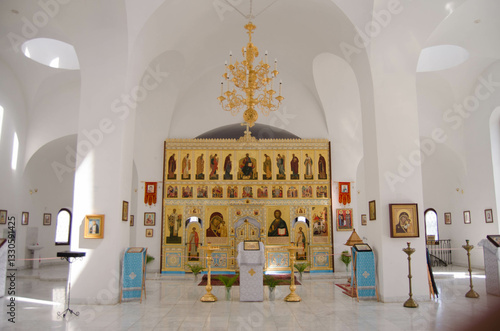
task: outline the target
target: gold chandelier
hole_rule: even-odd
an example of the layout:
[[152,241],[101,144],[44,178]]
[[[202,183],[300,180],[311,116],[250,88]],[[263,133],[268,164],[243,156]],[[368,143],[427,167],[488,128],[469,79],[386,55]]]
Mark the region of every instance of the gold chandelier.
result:
[[229,64],[225,61],[225,73],[222,75],[226,83],[221,82],[221,94],[218,99],[224,111],[230,111],[232,115],[236,115],[240,110],[246,107],[243,118],[249,127],[252,127],[258,118],[258,114],[255,108],[260,109],[264,115],[268,115],[272,111],[276,111],[279,107],[284,98],[281,94],[282,82],[279,83],[279,94],[275,97],[276,92],[273,88],[273,84],[274,78],[278,75],[277,66],[277,58],[274,62],[274,68],[271,72],[268,62],[267,50],[264,58],[254,68],[254,61],[259,55],[258,49],[252,42],[252,34],[256,27],[251,21],[244,26],[249,36],[249,43],[242,49],[243,61],[232,63],[232,52],[230,56]]

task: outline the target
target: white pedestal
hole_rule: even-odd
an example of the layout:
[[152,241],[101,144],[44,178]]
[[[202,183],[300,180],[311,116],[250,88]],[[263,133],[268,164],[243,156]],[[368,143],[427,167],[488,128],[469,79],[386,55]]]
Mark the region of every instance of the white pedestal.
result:
[[486,285],[486,292],[493,295],[500,296],[500,266],[499,262],[500,254],[500,249],[494,245],[487,239],[483,239],[478,245],[483,246],[484,262],[485,267]]
[[262,242],[259,243],[259,250],[243,250],[244,241],[238,244],[238,256],[237,260],[240,270],[240,301],[263,301],[264,296],[263,279],[263,269],[265,261],[264,250],[264,246]]
[[263,281],[263,265],[240,265],[240,301],[251,301],[255,302],[259,301],[263,301],[264,296]]

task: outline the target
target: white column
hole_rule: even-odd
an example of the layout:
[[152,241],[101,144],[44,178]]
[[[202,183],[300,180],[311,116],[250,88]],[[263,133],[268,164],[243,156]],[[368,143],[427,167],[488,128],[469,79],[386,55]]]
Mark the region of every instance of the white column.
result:
[[[130,232],[129,223],[122,221],[122,207],[123,201],[131,202],[131,191],[134,124],[134,93],[126,90],[128,42],[126,35],[126,12],[115,1],[112,7],[113,11],[102,8],[97,13],[90,8],[82,14],[92,17],[83,17],[79,25],[75,24],[82,32],[78,35],[75,47],[78,53],[81,70],[81,93],[74,193],[73,218],[71,238],[71,250],[86,252],[86,257],[73,263],[71,271],[71,302],[76,304],[81,303],[113,304],[118,302],[119,288],[120,263],[125,248],[129,246]],[[100,229],[103,233],[103,239],[84,239],[84,228],[85,216],[92,214],[105,214],[104,224]],[[99,19],[105,19],[114,23],[105,29],[97,28]],[[100,50],[101,54],[96,54],[96,49]]]

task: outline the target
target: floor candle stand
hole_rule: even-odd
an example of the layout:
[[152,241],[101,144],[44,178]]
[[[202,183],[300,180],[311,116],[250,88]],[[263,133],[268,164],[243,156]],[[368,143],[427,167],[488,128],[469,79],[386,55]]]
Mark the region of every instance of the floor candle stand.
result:
[[297,251],[303,249],[302,247],[296,246],[292,245],[285,247],[289,252],[290,257],[291,277],[290,294],[286,296],[284,300],[288,302],[300,302],[301,300],[300,296],[299,295],[295,293],[296,288],[295,281],[294,270],[295,256]]
[[473,245],[469,245],[469,240],[466,240],[466,245],[462,245],[463,248],[467,251],[468,261],[468,267],[470,282],[470,289],[466,294],[465,296],[468,298],[479,298],[479,294],[475,291],[473,290],[472,273],[471,275],[472,270],[471,269],[470,256],[470,252],[474,247]]
[[82,260],[86,253],[84,252],[65,251],[63,252],[58,252],[56,257],[61,257],[61,259],[65,259],[69,264],[68,273],[67,289],[66,293],[67,299],[67,304],[66,309],[62,312],[57,313],[58,317],[62,317],[65,318],[68,313],[73,314],[76,316],[79,316],[79,312],[70,309],[70,300],[71,278],[71,266],[73,262],[77,259]]
[[208,246],[202,247],[201,248],[201,249],[206,251],[206,261],[208,269],[207,280],[206,290],[207,292],[200,300],[200,301],[205,302],[213,302],[217,301],[217,297],[213,294],[211,292],[212,288],[211,283],[211,266],[213,258],[212,257],[212,253],[220,249],[219,247],[215,247],[208,244]]
[[418,303],[416,303],[412,297],[412,285],[411,278],[412,280],[411,269],[411,254],[415,253],[415,248],[410,248],[410,242],[407,242],[407,247],[402,250],[408,255],[408,266],[409,274],[408,272],[409,286],[409,299],[404,303],[404,307],[411,308],[416,308],[418,307]]

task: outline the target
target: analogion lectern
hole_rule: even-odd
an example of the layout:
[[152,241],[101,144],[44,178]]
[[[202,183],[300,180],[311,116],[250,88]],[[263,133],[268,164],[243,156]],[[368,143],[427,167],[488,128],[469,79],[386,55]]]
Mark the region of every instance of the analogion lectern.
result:
[[265,262],[264,246],[263,243],[256,240],[250,240],[248,241],[240,242],[238,245],[238,255],[237,260],[240,270],[240,301],[263,301],[263,270]]

